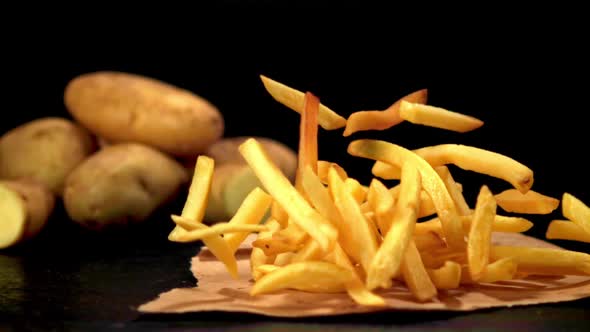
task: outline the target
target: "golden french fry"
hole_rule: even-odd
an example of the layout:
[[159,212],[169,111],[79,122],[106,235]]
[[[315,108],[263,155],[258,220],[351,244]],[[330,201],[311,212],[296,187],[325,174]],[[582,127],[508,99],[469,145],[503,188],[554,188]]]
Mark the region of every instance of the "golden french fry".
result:
[[[271,263],[271,260],[274,261],[274,256],[268,257],[261,248],[252,247],[250,258],[250,267],[252,276],[254,280],[258,280],[263,274],[257,271],[257,267],[264,264]],[[272,237],[273,232],[280,229],[280,224],[274,219],[270,218],[265,224],[267,227],[267,231],[264,231],[257,234],[257,239],[268,237]]]
[[472,212],[463,195],[453,178],[447,166],[439,166],[435,167],[435,171],[439,174],[451,196],[456,205],[459,215],[468,215],[472,213]]
[[[430,146],[418,149],[413,151],[434,167],[440,166],[448,164],[453,164],[465,170],[472,171],[505,180],[521,192],[525,193],[530,189],[533,184],[534,180],[533,172],[529,168],[513,159],[501,154],[487,150],[469,146],[454,144],[439,144],[441,145]],[[377,161],[373,166],[372,171],[374,175],[385,179],[389,179],[399,177],[399,166],[390,165],[384,161]]]
[[[211,236],[233,233],[231,234],[239,233],[244,234],[245,238],[250,232],[258,232],[266,230],[268,228],[263,225],[239,224],[223,223],[218,223],[209,227],[203,224],[198,224],[197,229],[191,230],[180,235],[174,242],[192,242],[205,239]],[[175,223],[179,224],[179,219],[183,219],[181,223],[186,223],[188,219],[173,214],[172,218]],[[232,253],[236,251],[230,247]]]
[[277,237],[276,233],[271,237],[260,237],[253,241],[252,244],[253,247],[260,248],[264,252],[266,256],[270,256],[275,255],[286,252],[290,252],[295,251],[302,247],[302,245],[295,244],[284,240],[282,237]]
[[[334,224],[340,234],[344,233],[345,231],[340,213],[331,197],[329,190],[322,183],[319,177],[308,167],[304,169],[302,184],[303,188],[313,207],[323,216]],[[333,168],[337,171],[337,168]]]
[[256,271],[262,275],[265,275],[274,271],[280,268],[281,267],[276,265],[270,264],[264,264],[256,267]]
[[361,264],[364,269],[367,270],[377,250],[377,234],[374,233],[369,223],[361,211],[359,205],[354,198],[346,189],[342,180],[335,169],[331,168],[328,175],[329,187],[335,204],[342,218],[343,224],[348,231],[340,234],[341,238],[339,241],[346,253],[352,257],[352,259]]
[[[212,180],[215,163],[213,159],[203,155],[199,155],[195,164],[194,173],[187,197],[182,211],[181,216],[194,221],[194,223],[201,223],[203,219],[208,201],[209,194],[211,187]],[[173,241],[186,230],[176,225],[169,235],[168,239]]]
[[364,186],[363,186],[355,179],[349,177],[349,178],[345,179],[344,182],[345,187],[347,191],[351,193],[351,194],[357,202],[358,204],[362,204],[365,200],[367,193],[367,191]]
[[467,253],[468,267],[469,273],[472,280],[479,280],[489,262],[489,255],[491,243],[492,227],[496,210],[496,203],[493,195],[487,186],[483,185],[479,192],[471,226],[468,237]]
[[271,207],[271,217],[278,222],[281,226],[281,228],[286,228],[288,224],[288,215],[286,212],[280,205],[277,201],[273,200]]
[[301,249],[300,249],[292,256],[291,261],[292,263],[299,262],[316,260],[320,260],[324,254],[316,241],[312,238],[308,238],[306,242]]
[[343,133],[343,136],[349,136],[357,131],[378,130],[384,130],[392,127],[402,122],[403,120],[398,112],[402,101],[404,100],[415,103],[421,103],[423,104],[427,102],[427,95],[428,93],[426,89],[422,89],[409,94],[400,99],[383,111],[360,111],[352,113],[346,121],[346,127]]
[[410,241],[403,260],[401,267],[403,278],[406,284],[417,300],[422,301],[426,301],[434,298],[437,294],[437,290],[435,286],[432,282],[425,268],[420,255],[413,241]]
[[423,189],[427,192],[436,208],[438,214],[443,226],[445,238],[449,245],[456,248],[465,248],[464,232],[454,202],[440,177],[428,163],[413,152],[393,143],[377,140],[366,140],[356,140],[349,144],[348,151],[351,155],[380,161],[400,166],[407,162],[411,164],[419,170],[421,176]]
[[515,279],[516,274],[518,265],[515,259],[511,257],[506,257],[493,262],[489,263],[484,271],[481,275],[479,279],[475,281],[471,278],[468,267],[465,267],[461,275],[461,284],[482,283],[492,283],[500,281],[505,281]]
[[353,272],[349,270],[332,263],[317,261],[302,262],[294,263],[279,268],[263,276],[255,282],[250,291],[251,296],[275,292],[284,289],[294,289],[309,292],[319,292],[326,293],[341,292],[345,290],[345,285],[355,278]]
[[451,261],[445,261],[444,265],[437,269],[427,269],[428,274],[433,283],[437,289],[455,289],[459,287],[462,277],[462,272],[461,265],[455,262]]
[[[432,215],[436,213],[436,208],[432,201],[432,200],[426,191],[422,190],[420,194],[420,209],[418,215],[419,218],[426,217]],[[389,189],[390,193],[395,200],[397,200],[399,193],[400,186],[397,185]]]
[[433,249],[421,251],[420,253],[424,266],[431,269],[437,269],[441,267],[448,261],[453,261],[460,264],[464,264],[467,262],[466,255],[465,251],[451,251],[445,252],[445,250],[438,249],[432,250]]
[[573,222],[568,220],[552,220],[549,225],[546,232],[546,238],[551,239],[570,240],[582,242],[590,243],[590,233],[585,232],[580,226]]
[[[234,215],[229,222],[230,225],[255,225],[260,223],[265,214],[272,202],[272,197],[256,186],[246,197]],[[223,237],[234,254],[238,248],[248,235],[248,232],[241,232],[228,234]]]
[[559,207],[560,200],[544,195],[532,190],[528,191],[524,194],[515,189],[508,189],[495,195],[496,200],[499,207],[508,212],[528,214],[549,214]]
[[303,170],[308,167],[311,168],[314,173],[317,173],[318,155],[318,145],[317,141],[318,131],[318,118],[319,100],[316,96],[309,92],[304,95],[304,107],[301,114],[298,156],[298,165],[295,184],[298,190],[302,191],[301,183]]
[[329,170],[331,167],[335,168],[341,179],[344,181],[348,178],[348,175],[346,171],[340,166],[336,163],[322,160],[318,160],[317,170],[317,174],[323,184],[327,184],[328,182],[328,174]]
[[382,182],[375,178],[373,178],[369,186],[367,197],[368,204],[375,213],[377,224],[381,234],[385,234],[389,231],[394,213],[395,201],[393,196]]
[[367,273],[366,285],[369,290],[373,290],[377,288],[386,286],[390,281],[398,272],[409,242],[412,241],[413,232],[417,217],[417,213],[421,188],[421,180],[419,171],[410,164],[406,162],[402,168],[402,174],[400,196],[396,204],[393,224],[390,230],[387,232],[383,241],[372,260]]
[[274,265],[281,266],[285,266],[291,263],[293,258],[296,254],[293,252],[281,252],[283,253],[278,253],[273,261]]
[[550,275],[590,275],[590,254],[562,249],[507,246],[492,246],[490,254],[493,260],[497,260],[508,257],[514,258],[518,266],[518,272],[523,272],[531,274]]
[[450,111],[439,107],[404,101],[402,101],[400,107],[399,113],[401,118],[411,123],[434,127],[459,132],[464,133],[478,128],[485,124],[481,120],[474,117],[459,113]]
[[338,235],[335,227],[326,219],[310,206],[304,197],[300,194],[268,156],[261,145],[254,138],[250,138],[240,145],[239,150],[241,154],[256,174],[267,191],[281,206],[287,213],[291,220],[318,242],[323,251],[328,251],[334,244]]
[[[524,218],[495,215],[493,224],[492,225],[492,231],[497,232],[503,232],[520,233],[528,231],[533,225],[533,223]],[[415,235],[421,235],[429,232],[433,232],[438,234],[442,234],[442,226],[437,216],[427,221],[421,222],[416,224],[415,231]],[[468,233],[471,227],[473,216],[460,216],[464,230]]]
[[590,234],[590,207],[589,207],[576,197],[569,193],[564,193],[562,200],[562,212],[565,218],[575,223],[583,229],[588,234]]
[[[419,251],[439,249],[446,247],[446,245],[444,241],[437,233],[433,232],[425,232],[422,234],[417,234],[414,232],[413,238],[417,248],[419,249]],[[418,225],[416,224],[415,228]]]
[[[259,75],[263,84],[268,93],[278,102],[299,113],[301,113],[304,107],[304,101],[305,95],[304,93],[269,78],[263,75]],[[318,122],[321,127],[326,130],[332,130],[341,128],[346,126],[346,119],[339,115],[329,108],[322,104],[319,105]]]

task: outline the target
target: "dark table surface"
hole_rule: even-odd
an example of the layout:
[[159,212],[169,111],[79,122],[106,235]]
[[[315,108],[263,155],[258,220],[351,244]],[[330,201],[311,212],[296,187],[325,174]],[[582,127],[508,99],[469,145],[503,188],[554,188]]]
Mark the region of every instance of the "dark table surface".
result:
[[246,314],[232,314],[216,312],[193,314],[143,314],[135,310],[139,305],[154,298],[160,293],[176,287],[192,287],[196,281],[189,270],[189,259],[199,251],[199,243],[180,244],[167,241],[166,237],[171,225],[165,217],[167,210],[145,224],[126,231],[101,235],[89,234],[75,227],[59,210],[50,224],[36,240],[25,245],[0,252],[0,327],[30,330],[173,330],[242,331],[259,330],[344,331],[360,329],[382,331],[430,330],[441,331],[468,330],[531,330],[590,331],[590,298],[564,303],[502,309],[483,310],[467,313],[443,312],[430,313],[396,312],[304,319],[285,319]]

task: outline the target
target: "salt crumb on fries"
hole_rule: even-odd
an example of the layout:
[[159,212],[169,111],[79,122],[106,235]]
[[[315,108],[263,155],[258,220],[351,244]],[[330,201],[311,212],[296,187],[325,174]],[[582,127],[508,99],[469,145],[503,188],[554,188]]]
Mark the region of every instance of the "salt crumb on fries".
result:
[[[400,283],[406,286],[417,301],[432,301],[440,290],[456,289],[464,285],[512,280],[533,274],[548,275],[590,275],[590,255],[571,250],[494,245],[491,240],[493,232],[526,232],[534,224],[525,218],[497,215],[497,206],[508,212],[528,214],[549,214],[561,204],[565,220],[553,220],[547,229],[546,238],[590,242],[590,208],[570,193],[564,193],[561,201],[531,190],[534,171],[508,156],[475,147],[455,144],[443,144],[412,150],[383,140],[357,139],[348,144],[349,155],[374,160],[370,185],[364,185],[347,174],[346,170],[335,162],[318,158],[318,125],[327,131],[345,127],[343,137],[359,131],[387,129],[404,121],[459,132],[475,130],[483,125],[483,121],[473,117],[426,104],[427,89],[408,94],[383,111],[358,111],[345,119],[324,105],[310,92],[304,93],[261,75],[263,86],[275,100],[299,113],[301,117],[299,138],[298,167],[295,183],[290,182],[256,139],[251,138],[240,145],[239,150],[264,187],[252,190],[232,219],[208,226],[201,223],[208,199],[215,161],[209,157],[199,156],[182,215],[171,215],[175,227],[168,237],[170,241],[185,242],[201,241],[224,264],[231,276],[238,279],[235,252],[250,233],[257,233],[250,256],[250,267],[253,284],[249,295],[256,296],[288,289],[310,292],[331,293],[346,292],[357,304],[365,306],[383,306],[387,304],[379,292]],[[462,192],[462,187],[451,175],[448,164],[504,180],[514,187],[494,195],[485,183],[481,185],[475,206],[470,207]],[[399,179],[399,184],[388,189],[382,180]],[[429,221],[418,221],[429,215]]]

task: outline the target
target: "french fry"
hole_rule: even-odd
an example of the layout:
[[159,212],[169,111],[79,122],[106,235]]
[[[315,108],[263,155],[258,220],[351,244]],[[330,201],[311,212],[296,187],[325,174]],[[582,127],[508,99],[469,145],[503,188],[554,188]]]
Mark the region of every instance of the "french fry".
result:
[[[492,232],[499,232],[520,233],[528,231],[533,225],[533,223],[526,219],[518,217],[512,217],[497,215],[495,215],[492,227]],[[433,232],[438,234],[442,234],[442,226],[437,216],[427,221],[421,222],[416,224],[415,231],[415,235],[421,235],[429,232]],[[470,230],[473,218],[472,216],[459,216],[466,234]]]
[[349,178],[345,179],[344,181],[344,185],[347,191],[351,193],[351,194],[357,202],[359,204],[360,204],[365,201],[365,200],[367,193],[367,189],[363,186],[355,179],[349,177]]
[[403,120],[400,115],[399,109],[402,101],[407,101],[415,103],[426,103],[428,93],[426,89],[422,89],[411,93],[405,96],[390,106],[386,110],[380,111],[360,111],[352,113],[346,121],[346,127],[343,133],[343,136],[349,136],[354,133],[359,131],[376,130],[383,130],[388,129],[402,122]]
[[289,264],[262,276],[253,286],[250,291],[250,296],[272,293],[284,289],[294,289],[309,292],[318,292],[327,293],[344,292],[346,284],[354,279],[353,272],[335,264],[319,261],[309,261]]
[[346,253],[352,257],[354,261],[360,263],[363,268],[367,270],[377,250],[377,242],[376,235],[361,211],[359,205],[350,193],[344,188],[344,183],[334,168],[331,168],[328,176],[329,184],[329,188],[336,206],[341,215],[344,227],[349,231],[340,234],[341,238],[341,243]]
[[463,195],[453,178],[447,166],[439,166],[435,167],[435,171],[439,174],[451,196],[456,205],[459,215],[468,215],[472,213],[472,212]]
[[[308,167],[304,169],[302,184],[303,188],[313,207],[323,216],[328,220],[332,222],[337,229],[340,235],[347,231],[346,230],[343,225],[342,218],[332,198],[328,189],[322,183],[319,177],[313,172],[311,168]],[[337,168],[333,168],[337,171]]]
[[[268,93],[278,102],[299,113],[303,111],[305,94],[304,93],[269,78],[263,75],[259,75],[263,84]],[[346,119],[339,115],[329,108],[322,104],[319,105],[318,122],[321,127],[326,130],[332,130],[341,128],[346,126]]]
[[286,228],[288,225],[288,220],[289,216],[277,201],[273,200],[271,207],[271,217],[275,220],[280,224],[281,228]]
[[589,207],[576,197],[569,193],[564,193],[562,200],[562,212],[565,218],[575,223],[579,226],[588,234],[590,234],[590,207]]
[[264,264],[256,267],[256,271],[262,275],[265,275],[274,271],[280,268],[281,267],[276,265],[270,264]]
[[527,214],[549,214],[558,208],[560,202],[558,199],[544,195],[532,190],[528,191],[524,194],[515,189],[508,189],[496,195],[495,196],[498,206],[507,212]]
[[434,204],[443,226],[445,238],[450,246],[457,248],[461,248],[465,247],[464,233],[454,202],[440,177],[428,163],[413,152],[395,144],[383,141],[375,140],[356,140],[349,144],[348,151],[351,155],[380,161],[400,166],[406,162],[410,163],[419,170],[422,180],[423,189],[428,193]]
[[316,241],[309,237],[306,242],[301,249],[300,249],[292,256],[291,261],[292,263],[299,262],[315,260],[320,260],[324,254]]
[[375,178],[373,178],[369,186],[367,197],[368,204],[375,213],[377,224],[381,234],[387,234],[391,225],[394,212],[395,202],[393,196],[382,182]]
[[[250,258],[250,267],[252,276],[255,281],[259,279],[263,274],[257,271],[257,267],[271,262],[271,260],[274,261],[274,256],[267,256],[261,248],[252,247]],[[272,237],[273,232],[280,229],[280,224],[274,219],[270,218],[265,224],[268,230],[258,233],[257,239],[268,237]]]
[[467,252],[468,268],[470,276],[472,280],[478,280],[484,272],[489,261],[489,255],[491,243],[492,227],[496,210],[496,202],[491,192],[487,186],[483,184],[478,195],[472,223],[469,233],[468,239]]
[[340,166],[336,163],[322,160],[318,160],[317,170],[317,174],[323,184],[327,184],[328,182],[328,172],[331,167],[335,168],[341,179],[344,181],[348,178],[348,175],[346,171]]
[[410,241],[403,260],[401,267],[403,278],[406,284],[417,300],[422,301],[426,301],[434,298],[437,294],[437,290],[435,286],[432,282],[425,268],[420,255],[413,241]]
[[516,275],[518,265],[515,259],[511,257],[505,257],[495,261],[488,264],[478,280],[473,280],[467,266],[463,268],[463,271],[461,275],[461,284],[487,283],[492,283],[500,281],[505,281],[514,279]]
[[250,138],[240,145],[239,150],[250,166],[254,171],[267,191],[281,206],[287,213],[291,220],[318,242],[323,251],[328,251],[334,244],[338,235],[336,229],[328,220],[323,217],[314,209],[309,204],[293,186],[280,170],[270,159],[260,144],[254,138]]
[[[453,164],[465,170],[472,171],[505,180],[522,193],[526,193],[530,189],[533,184],[534,180],[533,172],[529,168],[513,159],[501,154],[487,150],[469,146],[454,144],[439,144],[441,145],[429,146],[412,151],[426,160],[431,166],[435,167],[449,164]],[[384,161],[377,160],[372,169],[372,173],[380,178],[389,179],[399,178],[399,166],[395,165],[391,165]]]
[[590,275],[590,254],[562,249],[525,247],[511,246],[492,246],[490,256],[493,260],[497,260],[508,257],[514,258],[518,266],[518,272],[524,272],[529,274],[546,275]]
[[291,263],[293,258],[296,254],[292,251],[288,251],[290,252],[286,252],[278,253],[273,261],[274,265],[279,266],[285,266]]
[[[260,223],[265,214],[272,202],[272,197],[256,186],[246,197],[234,215],[229,222],[230,225],[255,225]],[[226,235],[224,238],[233,253],[235,253],[238,248],[248,235],[248,232],[240,232]]]
[[459,113],[450,111],[439,107],[404,101],[402,101],[400,107],[399,114],[401,118],[411,123],[434,127],[458,132],[462,133],[474,130],[482,126],[484,122],[474,117]]
[[252,242],[252,247],[258,248],[262,250],[266,256],[270,256],[280,254],[282,253],[295,251],[302,247],[302,245],[300,245],[286,241],[279,237],[275,235],[268,237],[262,237],[258,238]]
[[368,270],[366,284],[368,289],[371,290],[388,285],[390,281],[399,271],[400,266],[409,243],[412,239],[412,236],[417,217],[417,211],[419,207],[419,196],[421,189],[421,180],[419,171],[410,164],[406,162],[402,168],[402,177],[401,182],[400,197],[396,204],[393,225],[386,234],[382,243],[372,260]]
[[[432,200],[426,191],[422,190],[420,194],[420,209],[418,215],[419,218],[426,217],[432,215],[436,213],[436,208],[432,201]],[[394,200],[398,199],[400,186],[397,185],[389,189],[391,195],[393,196]]]
[[[197,224],[198,226],[194,229],[181,234],[175,241],[178,242],[192,242],[205,239],[212,236],[233,233],[231,234],[239,233],[247,235],[252,232],[258,232],[267,230],[267,226],[262,225],[242,224],[218,223],[209,227],[209,226],[202,224]],[[192,220],[176,215],[172,215],[173,221],[178,224],[183,224],[187,225]],[[232,253],[236,251],[231,248],[232,249]]]
[[442,290],[455,289],[459,287],[461,280],[462,272],[461,265],[455,262],[451,261],[445,261],[444,265],[437,269],[427,269],[427,272],[432,282],[438,290]]
[[317,123],[318,119],[319,100],[316,96],[309,92],[304,95],[304,108],[301,113],[298,158],[298,165],[295,184],[298,190],[302,192],[301,183],[303,174],[303,170],[307,167],[311,168],[314,173],[317,173],[318,155],[318,147],[317,143],[318,129]]
[[590,243],[590,233],[585,232],[580,226],[573,222],[568,220],[552,220],[548,227],[545,235],[547,239],[552,239],[569,240]]
[[413,238],[417,248],[421,251],[425,251],[444,248],[446,245],[444,241],[437,233],[433,232],[427,232],[418,235],[415,232]]
[[[206,156],[202,155],[197,158],[197,160],[195,164],[194,173],[187,197],[182,211],[180,216],[193,220],[195,224],[202,222],[205,212],[211,186],[215,163],[213,159]],[[173,241],[186,230],[176,225],[169,235],[168,239]]]

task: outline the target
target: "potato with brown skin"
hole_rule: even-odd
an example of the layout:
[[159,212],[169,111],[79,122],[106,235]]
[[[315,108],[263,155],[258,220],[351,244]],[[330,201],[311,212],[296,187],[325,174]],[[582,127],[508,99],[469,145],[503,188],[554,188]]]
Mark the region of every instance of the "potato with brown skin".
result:
[[0,181],[0,185],[3,185],[8,188],[19,194],[25,204],[26,210],[26,217],[24,231],[21,238],[16,242],[18,243],[34,239],[43,229],[46,225],[55,207],[56,200],[55,196],[51,191],[41,184],[36,182],[25,180],[16,181],[8,180],[6,181]]
[[52,117],[47,117],[34,120],[19,126],[5,133],[0,139],[0,179],[31,179],[44,185],[59,197],[62,193],[65,179],[70,172],[96,149],[96,144],[94,138],[87,130],[67,119]]
[[156,210],[176,197],[182,187],[189,179],[186,170],[177,162],[169,156],[151,147],[135,143],[122,143],[105,147],[90,157],[77,167],[67,178],[64,193],[64,204],[67,212],[71,219],[88,229],[95,230],[118,228],[144,221],[150,217]]
[[[278,165],[281,170],[290,181],[294,181],[298,162],[297,153],[285,144],[270,138],[253,136],[263,147],[273,161]],[[251,137],[247,136],[234,137],[224,138],[210,146],[204,154],[214,159],[217,165],[230,163],[247,164],[239,151],[237,147]]]
[[203,98],[189,91],[155,79],[130,73],[103,71],[80,75],[71,80],[66,87],[64,95],[65,105],[73,117],[81,124],[97,135],[112,143],[133,142],[148,145],[175,156],[194,157],[203,152],[213,143],[222,137],[224,130],[224,120],[217,107]]

